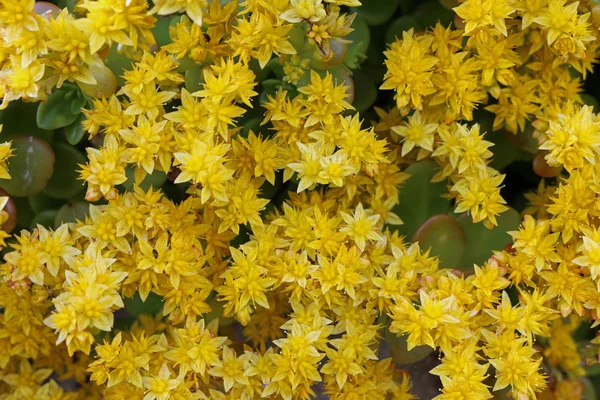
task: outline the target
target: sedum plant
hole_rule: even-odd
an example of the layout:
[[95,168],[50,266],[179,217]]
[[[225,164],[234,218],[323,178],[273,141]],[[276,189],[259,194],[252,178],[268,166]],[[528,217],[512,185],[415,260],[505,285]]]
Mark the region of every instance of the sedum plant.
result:
[[593,399],[600,384],[598,324],[600,269],[600,118],[596,112],[593,68],[598,58],[600,6],[591,0],[480,0],[415,2],[406,0],[113,0],[0,0],[0,122],[3,128],[0,150],[0,247],[0,399],[381,399]]

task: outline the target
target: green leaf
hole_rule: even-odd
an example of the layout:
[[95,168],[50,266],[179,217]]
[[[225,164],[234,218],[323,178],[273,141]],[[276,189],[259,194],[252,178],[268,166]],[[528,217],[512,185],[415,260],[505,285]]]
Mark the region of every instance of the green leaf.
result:
[[[587,376],[599,376],[600,374],[600,364],[595,364],[585,367],[586,375]],[[589,324],[588,327],[589,329]]]
[[15,150],[14,155],[10,160],[9,169],[12,179],[0,182],[0,185],[12,196],[22,197],[33,195],[42,191],[45,186],[52,175],[54,169],[55,155],[51,146],[43,140],[29,135],[19,135],[12,138],[12,146]]
[[282,64],[280,62],[280,57],[273,57],[268,64],[269,69],[273,72],[278,80],[282,80],[285,75]]
[[248,137],[250,130],[252,130],[255,134],[262,133],[267,133],[266,130],[266,124],[261,126],[263,119],[264,118],[258,117],[252,119],[245,123],[243,127],[241,133],[240,131],[241,136],[245,138]]
[[431,255],[439,257],[441,267],[444,268],[454,269],[458,266],[465,250],[466,240],[465,233],[461,225],[452,217],[445,214],[438,214],[429,219],[418,229],[413,238],[413,242],[419,242],[421,250],[425,251],[431,248]]
[[377,88],[371,77],[361,70],[358,70],[353,73],[354,90],[356,95],[354,96],[353,105],[358,112],[363,112],[371,107],[377,98]]
[[399,4],[399,0],[361,0],[362,5],[359,7],[351,9],[356,12],[370,25],[381,25],[388,21],[394,14]]
[[481,265],[492,256],[493,251],[498,251],[503,249],[507,244],[512,243],[512,237],[506,232],[517,230],[521,222],[519,214],[514,209],[510,208],[508,210],[500,214],[497,218],[498,225],[492,229],[488,229],[481,223],[473,223],[471,216],[466,213],[460,215],[457,220],[464,230],[466,238],[466,250],[460,262],[459,268],[468,269],[472,268],[473,264]]
[[195,64],[186,70],[184,77],[185,81],[185,87],[188,92],[193,93],[202,89],[204,81],[204,78],[202,74],[200,66]]
[[109,50],[107,57],[105,61],[105,65],[113,72],[117,79],[118,85],[122,86],[125,82],[122,76],[125,70],[131,70],[133,61],[129,59],[126,55],[117,51],[117,45],[113,44]]
[[503,130],[497,131],[488,131],[485,136],[485,139],[495,144],[490,149],[493,153],[493,158],[490,164],[491,167],[500,171],[504,169],[508,165],[517,160],[521,157],[521,152],[519,148],[514,145],[506,135],[514,135]]
[[152,292],[150,292],[148,296],[144,302],[140,297],[138,292],[131,298],[125,298],[123,299],[126,310],[136,317],[143,314],[148,314],[155,315],[159,313],[163,308],[163,303],[164,301],[162,297]]
[[209,322],[217,318],[219,319],[219,327],[223,327],[232,325],[235,321],[233,318],[223,317],[223,308],[224,302],[218,301],[215,295],[208,303],[212,311],[202,316],[206,320],[205,321]]
[[171,41],[169,27],[171,23],[177,16],[166,16],[168,17],[157,16],[157,20],[155,25],[151,30],[152,34],[153,34],[157,44],[160,47],[162,47],[172,42]]
[[454,20],[454,12],[451,10],[445,7],[437,0],[432,0],[428,1],[420,2],[413,14],[421,24],[423,27],[434,27],[438,21],[444,26],[448,26]]
[[82,124],[86,119],[85,114],[81,113],[77,119],[73,123],[68,126],[64,128],[65,137],[68,143],[72,145],[76,145],[82,140],[86,133],[86,132],[83,128]]
[[260,65],[257,59],[252,58],[248,64],[250,68],[255,74],[256,76],[255,81],[257,82],[261,82],[267,78],[271,71],[270,67],[271,63],[268,63],[264,68],[260,68]]
[[370,29],[365,20],[359,14],[352,24],[353,31],[345,38],[352,41],[352,42],[349,46],[344,63],[351,69],[357,69],[360,63],[366,59],[366,55],[371,39]]
[[387,315],[383,315],[378,318],[377,322],[383,325],[383,332],[384,339],[390,344],[390,353],[393,361],[399,364],[411,364],[422,360],[435,350],[428,346],[419,346],[415,347],[409,351],[407,343],[407,335],[398,336],[397,334],[390,332],[389,327],[391,322],[389,317]]
[[282,85],[282,81],[277,79],[267,79],[262,82],[262,84],[263,88],[270,92],[276,92]]
[[2,126],[2,132],[1,137],[4,141],[16,135],[26,134],[38,137],[48,142],[53,141],[54,131],[42,129],[37,125],[36,118],[37,111],[40,103],[27,103],[20,101],[14,101],[9,103],[8,107],[0,112],[0,123]]
[[587,93],[583,93],[579,95],[584,103],[585,104],[593,107],[593,108],[596,113],[600,111],[600,103],[596,98],[591,95]]
[[48,228],[53,228],[54,226],[56,216],[58,211],[56,210],[45,210],[35,215],[30,224],[30,229],[34,229],[38,224]]
[[582,400],[594,400],[598,399],[597,393],[600,389],[600,379],[598,379],[598,375],[591,378],[585,377],[580,378],[584,385],[584,391],[582,396]]
[[27,197],[30,206],[33,211],[37,214],[43,211],[52,209],[57,210],[63,206],[64,202],[63,200],[52,198],[48,196],[42,192],[35,195]]
[[75,100],[76,104],[72,106],[72,110],[83,107],[87,103],[87,98],[80,93],[82,92],[91,98],[109,98],[117,92],[118,86],[118,79],[114,72],[107,66],[101,64],[99,65],[90,65],[89,70],[96,82],[92,84],[78,82],[78,86],[80,90],[79,97]]
[[74,203],[66,204],[58,210],[54,223],[55,228],[57,228],[61,225],[65,223],[73,223],[79,220],[84,220],[89,213],[89,203],[85,202],[78,202]]
[[386,32],[385,39],[386,43],[390,43],[394,42],[397,38],[402,40],[402,33],[412,28],[416,31],[420,31],[424,29],[423,25],[418,19],[411,15],[407,15],[401,17],[397,19],[391,24]]
[[[139,185],[139,187],[146,191],[152,187],[156,190],[162,187],[162,186],[167,179],[167,174],[162,171],[154,170],[152,174],[146,176],[143,180]],[[126,190],[130,191],[134,191],[134,168],[128,166],[126,169],[127,182],[126,180],[122,185]]]
[[38,109],[36,118],[38,126],[43,129],[51,130],[67,126],[73,123],[79,115],[79,108],[76,113],[72,112],[72,102],[79,104],[80,99],[76,96],[75,88],[64,85],[59,89],[55,90],[48,98],[45,102],[41,103]]
[[23,228],[28,228],[32,219],[35,215],[35,213],[32,209],[29,203],[27,197],[17,198],[13,198],[17,211],[17,226]]
[[428,160],[415,163],[404,171],[412,176],[404,184],[400,192],[399,199],[399,204],[394,207],[393,211],[403,220],[404,224],[397,227],[398,233],[412,237],[419,227],[425,223],[429,218],[437,214],[441,214],[448,213],[451,209],[451,200],[440,196],[448,193],[447,187],[445,182],[432,183],[431,179],[435,174],[438,168],[434,161]]
[[86,164],[87,158],[81,152],[71,145],[59,142],[52,145],[56,157],[56,161],[54,167],[54,172],[43,191],[43,193],[53,198],[66,199],[76,195],[85,189],[83,181],[79,179],[79,164]]
[[72,101],[71,106],[71,112],[79,116],[81,113],[81,108],[85,106],[87,102],[87,98],[79,91],[77,91],[75,97]]

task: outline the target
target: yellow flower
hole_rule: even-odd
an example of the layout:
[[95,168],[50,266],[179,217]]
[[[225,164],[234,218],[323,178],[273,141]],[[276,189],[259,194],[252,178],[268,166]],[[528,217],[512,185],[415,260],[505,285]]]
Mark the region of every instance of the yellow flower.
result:
[[86,224],[78,228],[77,231],[84,236],[96,240],[101,249],[110,244],[121,251],[127,253],[131,252],[131,248],[129,243],[126,238],[117,236],[117,225],[118,221],[102,206],[89,205],[90,217],[86,219]]
[[256,37],[256,41],[258,49],[255,54],[261,68],[264,68],[271,58],[273,54],[279,55],[282,54],[296,54],[296,51],[287,39],[288,32],[294,27],[290,24],[282,25],[279,22],[275,24],[267,17],[259,14],[258,23],[258,32],[255,33]]
[[559,262],[560,258],[556,253],[556,246],[560,233],[550,233],[550,220],[545,220],[537,221],[529,215],[525,215],[521,228],[517,231],[508,232],[513,238],[514,243],[513,247],[520,250],[531,258],[535,265],[538,272],[547,268],[551,262]]
[[490,229],[497,224],[496,217],[501,213],[509,209],[505,206],[506,202],[501,196],[500,193],[501,184],[504,179],[505,175],[499,175],[494,169],[488,168],[476,172],[474,176],[466,176],[462,178],[450,189],[457,194],[457,204],[455,210],[456,213],[468,211],[472,216],[474,222],[478,222],[483,221],[484,225]]
[[596,227],[592,229],[586,229],[582,238],[583,242],[578,248],[578,252],[582,255],[572,260],[575,264],[589,268],[592,277],[595,281],[600,273],[600,231],[599,233]]
[[432,153],[433,149],[434,137],[433,133],[436,131],[438,124],[428,124],[423,122],[420,111],[416,111],[413,115],[408,118],[408,121],[405,126],[393,126],[391,130],[403,138],[402,155],[403,157],[407,154],[416,146],[417,146]]
[[459,6],[453,9],[465,22],[465,34],[470,34],[473,30],[484,28],[489,25],[493,25],[497,30],[505,36],[507,36],[505,20],[516,10],[511,5],[511,0],[467,0]]
[[[82,167],[81,174],[81,178],[87,181],[89,186],[86,198],[91,201],[99,199],[102,195],[107,196],[114,190],[114,186],[122,183],[126,181],[124,157],[126,156],[121,149],[115,136],[111,135],[105,142],[104,146],[101,150],[89,147],[86,150],[88,154],[89,164]],[[96,196],[95,192],[96,190],[100,191]]]
[[154,84],[146,84],[138,94],[128,86],[123,87],[122,92],[128,96],[131,102],[125,111],[125,114],[132,115],[137,115],[145,113],[150,119],[156,118],[162,111],[162,105],[172,99],[176,94],[175,92],[167,91],[160,91]]
[[402,40],[396,40],[384,54],[386,58],[385,62],[387,69],[381,89],[388,90],[392,89],[396,91],[395,96],[398,108],[402,109],[410,105],[417,110],[423,110],[422,97],[435,93],[435,89],[431,81],[432,69],[439,60],[431,54],[431,39],[426,36],[415,37],[412,29],[403,33]]
[[112,362],[108,363],[108,366],[113,369],[109,376],[107,386],[110,387],[114,386],[124,381],[126,381],[138,387],[143,387],[143,383],[141,373],[141,369],[147,369],[149,361],[149,354],[137,355],[129,344],[127,342],[120,350],[118,354]]
[[355,362],[350,348],[346,348],[343,350],[339,350],[335,351],[328,348],[327,351],[327,355],[329,360],[321,369],[321,373],[329,375],[335,375],[336,381],[340,388],[342,388],[346,382],[349,375],[355,375],[360,374],[363,372],[359,365]]
[[512,345],[510,350],[503,358],[494,358],[489,360],[490,364],[496,369],[496,383],[493,388],[494,391],[500,390],[510,385],[511,387],[511,395],[515,398],[525,398],[534,397],[536,391],[540,391],[545,387],[546,383],[543,375],[539,373],[540,366],[542,358],[534,360],[530,357],[536,352],[531,347],[521,346],[517,342]]
[[48,270],[52,276],[57,276],[62,258],[69,264],[73,262],[73,257],[81,253],[81,251],[73,246],[74,242],[70,237],[68,225],[61,225],[55,232],[50,232],[42,226],[38,224],[37,228],[39,232],[39,247],[42,252],[48,255],[48,259],[46,263]]
[[308,146],[301,143],[297,143],[298,148],[300,149],[301,155],[299,162],[291,163],[286,166],[299,174],[300,181],[297,190],[298,193],[308,189],[314,188],[318,182],[321,171],[321,166],[320,157],[315,145]]
[[353,215],[343,212],[340,213],[347,225],[341,227],[340,231],[345,233],[352,238],[359,248],[363,251],[365,250],[367,240],[372,241],[384,240],[380,233],[378,233],[377,225],[380,215],[368,215],[364,209],[362,203],[359,203]]
[[227,203],[228,199],[225,189],[225,182],[229,180],[232,176],[234,171],[225,167],[225,155],[229,149],[229,145],[223,144],[215,145],[211,139],[207,138],[203,140],[196,138],[192,143],[189,151],[174,153],[174,157],[180,167],[181,172],[175,181],[177,183],[191,181],[195,184],[197,183],[201,185],[201,199],[203,203],[213,197]]
[[166,15],[184,12],[193,20],[195,24],[201,27],[203,23],[203,13],[206,8],[208,8],[208,0],[158,0],[154,2],[154,6],[150,12],[159,14],[160,15]]
[[559,37],[563,34],[571,33],[575,28],[575,19],[577,15],[577,9],[579,5],[579,2],[574,2],[565,6],[566,0],[548,0],[548,6],[541,11],[539,16],[534,19],[534,22],[539,24],[547,29],[547,41],[550,46]]
[[21,57],[12,55],[10,57],[11,62],[10,67],[0,71],[0,82],[6,85],[7,89],[5,93],[0,109],[6,108],[9,102],[17,99],[26,98],[35,99],[38,97],[39,89],[38,83],[43,77],[45,69],[45,65],[37,61],[33,61],[26,66],[23,66]]
[[3,376],[2,380],[11,387],[11,395],[17,398],[33,398],[36,390],[53,372],[51,368],[34,368],[26,358],[22,358],[19,363],[18,372],[9,373]]
[[185,329],[181,328],[175,330],[173,336],[175,344],[164,354],[165,358],[173,362],[175,366],[179,366],[180,373],[186,374],[189,371],[193,371],[204,377],[208,368],[214,366],[219,365],[219,351],[227,339],[226,337],[216,337],[210,326],[205,326],[205,321],[202,319],[195,323],[188,323]]
[[291,23],[299,23],[305,20],[314,23],[322,19],[327,15],[322,3],[322,0],[291,0],[290,5],[291,8],[279,16],[279,18]]
[[146,390],[146,395],[144,396],[144,400],[167,400],[171,397],[171,392],[182,382],[177,379],[169,379],[171,374],[167,365],[163,363],[157,375],[151,378],[149,377],[143,377],[142,380],[143,385]]
[[2,0],[0,3],[0,23],[8,28],[7,33],[9,38],[13,38],[18,36],[22,30],[26,30],[35,31],[39,29],[39,21],[34,9],[35,0]]
[[30,279],[34,284],[43,285],[44,281],[44,264],[50,259],[50,255],[41,251],[38,244],[37,239],[25,231],[21,236],[17,236],[18,245],[12,245],[16,250],[5,255],[5,260],[12,268],[11,279],[17,281],[26,278]]
[[564,166],[569,172],[576,168],[582,168],[585,162],[594,165],[598,151],[597,149],[600,144],[600,120],[597,115],[593,113],[592,107],[588,106],[583,106],[574,113],[564,114],[559,114],[556,121],[550,120],[548,131],[543,135],[543,141],[539,147],[540,149],[549,151],[545,158],[550,166]]
[[[13,156],[13,150],[11,147],[12,142],[5,142],[0,144],[0,179],[11,179],[11,175],[8,171],[8,159]],[[0,133],[2,128],[0,124]]]
[[218,364],[209,370],[209,374],[213,376],[222,378],[223,380],[225,391],[228,392],[236,385],[249,385],[248,377],[244,374],[245,370],[246,364],[251,354],[246,353],[238,357],[236,357],[235,351],[226,346],[223,347],[222,360]]

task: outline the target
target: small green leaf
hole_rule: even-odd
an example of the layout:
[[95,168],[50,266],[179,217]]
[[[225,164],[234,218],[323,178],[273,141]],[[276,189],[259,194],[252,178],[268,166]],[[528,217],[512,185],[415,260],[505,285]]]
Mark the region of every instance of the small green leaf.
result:
[[413,238],[413,242],[419,242],[421,250],[425,251],[431,248],[431,255],[440,257],[440,267],[445,268],[453,269],[458,266],[465,250],[466,239],[464,230],[460,224],[452,217],[445,214],[439,214],[430,218],[418,229]]
[[68,126],[64,128],[65,137],[68,143],[72,145],[78,144],[84,137],[86,132],[83,128],[82,124],[86,118],[85,114],[81,113],[77,119],[73,123]]
[[125,82],[122,76],[125,70],[130,70],[132,67],[132,62],[124,53],[119,53],[117,49],[118,45],[114,43],[109,50],[107,57],[105,61],[106,66],[113,72],[116,77],[119,86],[122,86]]
[[587,93],[581,93],[580,96],[585,105],[592,106],[594,110],[596,113],[600,111],[600,103],[596,98],[591,95]]
[[36,118],[38,126],[43,129],[51,130],[67,126],[74,122],[80,114],[72,112],[72,103],[80,101],[76,94],[76,90],[71,87],[63,86],[52,93],[45,102],[41,103],[37,111],[37,116]]
[[398,233],[412,237],[419,227],[425,223],[429,218],[437,214],[448,213],[451,209],[451,200],[440,196],[448,193],[447,187],[445,182],[432,183],[431,179],[435,174],[438,167],[432,160],[424,160],[416,163],[407,168],[405,172],[411,175],[407,180],[400,192],[399,199],[399,204],[394,207],[393,211],[403,220],[404,224],[398,227]]
[[14,101],[9,103],[8,107],[0,112],[0,123],[2,126],[2,140],[7,140],[16,135],[26,134],[38,137],[48,142],[52,142],[54,135],[54,131],[42,129],[37,125],[36,118],[37,111],[40,103],[27,103],[20,101]]
[[488,131],[485,136],[485,139],[495,144],[490,149],[493,153],[493,158],[490,164],[491,167],[501,172],[506,166],[519,159],[521,155],[521,150],[512,143],[507,135],[513,135],[512,133],[502,130],[497,131]]
[[280,61],[280,57],[273,57],[268,64],[269,70],[273,71],[277,79],[282,80],[285,75],[284,70],[283,72],[283,67]]
[[276,92],[282,85],[282,81],[277,79],[267,79],[262,82],[262,86],[268,91],[271,91]]
[[582,377],[580,378],[584,385],[584,390],[583,394],[581,398],[583,400],[594,400],[598,399],[597,393],[600,388],[600,383],[597,376],[593,377],[594,378]]
[[57,210],[45,210],[35,215],[30,224],[30,229],[35,228],[38,224],[48,228],[54,228],[55,219],[57,214]]
[[381,25],[388,21],[394,14],[399,3],[399,0],[361,0],[362,5],[359,7],[351,9],[359,14],[358,15],[364,18],[369,25]]
[[142,314],[148,314],[155,315],[159,313],[163,308],[163,303],[164,301],[162,297],[152,292],[151,291],[145,301],[142,300],[137,292],[132,298],[125,298],[123,299],[126,310],[136,317]]
[[211,309],[211,311],[202,317],[207,321],[211,321],[217,318],[219,319],[219,327],[223,327],[232,325],[236,321],[232,318],[223,317],[223,308],[224,302],[218,301],[215,295],[208,303]]
[[262,120],[263,122],[263,118],[259,117],[257,117],[252,119],[245,123],[240,133],[242,137],[248,137],[250,130],[252,130],[255,134],[262,133],[266,133],[266,125],[261,125]]
[[191,93],[201,90],[203,86],[204,80],[201,70],[199,66],[195,64],[186,70],[184,77],[185,81],[185,88]]
[[386,33],[385,38],[386,43],[390,43],[394,42],[397,38],[401,40],[403,35],[401,34],[405,31],[407,31],[413,27],[415,32],[424,30],[424,26],[418,19],[411,15],[405,15],[395,20],[389,27]]
[[[585,367],[586,375],[587,376],[599,376],[600,374],[600,364],[595,364]],[[589,325],[588,328],[589,330]]]
[[80,180],[78,171],[81,167],[78,164],[86,164],[87,158],[81,152],[74,147],[68,144],[59,142],[52,145],[56,157],[56,161],[54,167],[54,172],[43,191],[43,193],[53,198],[66,199],[76,195],[80,192],[84,190],[84,182]]
[[383,334],[385,341],[389,342],[391,356],[394,362],[398,364],[411,364],[422,360],[435,350],[428,346],[419,346],[415,347],[409,351],[407,341],[407,335],[400,335],[390,332],[389,325],[390,327],[391,322],[390,318],[384,314],[378,318],[377,322],[383,325]]
[[354,89],[356,94],[354,97],[353,105],[358,112],[363,112],[372,106],[377,98],[377,88],[371,77],[361,70],[356,70],[353,74]]
[[[152,187],[155,190],[161,188],[164,183],[167,179],[167,174],[162,171],[154,170],[152,174],[146,176],[143,180],[139,185],[139,187],[146,191]],[[130,191],[134,191],[134,168],[128,166],[126,169],[127,182],[126,180],[122,185],[126,190]]]
[[15,150],[14,155],[10,160],[9,169],[12,179],[0,182],[0,185],[12,196],[22,197],[33,195],[42,191],[45,186],[52,175],[54,169],[55,155],[51,146],[43,140],[29,135],[19,135],[12,138],[12,146]]
[[179,16],[169,16],[165,17],[161,16],[157,16],[157,20],[154,26],[151,30],[154,37],[158,46],[162,47],[170,43],[171,43],[169,28],[170,25],[173,20]]
[[15,197],[13,199],[16,207],[17,213],[17,226],[23,228],[28,228],[32,219],[35,215],[35,213],[32,209],[28,201],[28,198],[24,197]]
[[64,200],[52,198],[48,196],[42,192],[35,195],[27,197],[30,206],[33,211],[37,214],[43,211],[51,209],[57,210],[61,208],[64,204]]
[[85,202],[75,202],[77,203],[66,204],[58,210],[54,223],[55,228],[57,228],[61,225],[65,223],[73,223],[79,220],[84,220],[85,216],[89,214],[89,203]]
[[354,29],[346,38],[352,42],[349,46],[344,63],[351,69],[357,69],[361,63],[365,60],[367,51],[371,40],[370,28],[364,18],[359,15],[353,22],[352,27]]
[[448,26],[453,21],[454,15],[453,11],[445,7],[437,0],[432,0],[420,2],[413,14],[421,24],[423,27],[432,27],[436,25],[438,21],[444,26]]
[[481,265],[493,255],[493,251],[498,251],[503,249],[507,244],[512,243],[512,237],[506,232],[517,230],[521,222],[519,214],[514,209],[510,208],[508,210],[500,214],[497,218],[498,225],[492,229],[488,229],[481,223],[473,223],[471,216],[466,213],[460,215],[457,220],[464,230],[466,238],[466,250],[459,264],[459,268],[468,269],[472,268],[473,264]]
[[261,68],[259,63],[257,59],[252,58],[248,64],[250,68],[255,74],[256,76],[255,81],[257,82],[261,82],[265,80],[269,75],[271,71],[270,67],[271,63],[269,63],[263,68]]
[[77,96],[72,100],[71,107],[71,112],[79,116],[81,112],[81,108],[85,106],[87,102],[87,98],[81,92],[77,91]]

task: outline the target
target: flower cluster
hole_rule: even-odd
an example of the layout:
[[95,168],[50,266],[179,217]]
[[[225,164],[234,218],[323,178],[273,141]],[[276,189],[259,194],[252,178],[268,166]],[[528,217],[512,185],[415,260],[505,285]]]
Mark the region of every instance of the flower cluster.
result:
[[[413,399],[411,380],[395,350],[409,354],[438,352],[440,360],[430,372],[442,381],[438,400],[494,398],[493,392],[506,391],[515,399],[533,399],[545,390],[568,399],[583,391],[584,362],[600,356],[600,335],[582,354],[572,335],[583,323],[600,319],[600,116],[580,98],[581,82],[596,60],[599,22],[591,20],[592,1],[466,0],[457,6],[454,26],[404,31],[384,52],[386,72],[380,89],[393,91],[393,105],[372,110],[376,120],[369,124],[355,109],[357,93],[349,69],[342,65],[355,24],[357,0],[184,0],[80,0],[72,11],[27,0],[0,0],[0,93],[3,103],[44,101],[69,84],[85,94],[80,124],[89,138],[86,162],[77,173],[86,186],[89,211],[83,219],[51,228],[40,225],[15,235],[0,264],[0,399],[310,399],[321,395],[333,399]],[[400,202],[412,167],[428,162],[436,166],[429,185],[444,185],[443,198],[454,206],[442,216],[465,214],[467,224],[495,232],[504,213],[513,212],[500,192],[506,179],[496,161],[494,133],[521,151],[532,145],[547,177],[529,199],[519,227],[508,232],[513,244],[486,255],[485,261],[453,269],[424,237],[430,228],[424,223],[412,240],[398,232],[409,204]],[[13,154],[9,142],[0,145],[0,179],[10,179],[6,159]],[[9,211],[0,211],[0,223],[6,227]],[[9,234],[0,230],[1,247]],[[11,199],[2,196],[0,209]],[[272,71],[279,80],[264,78]]]

